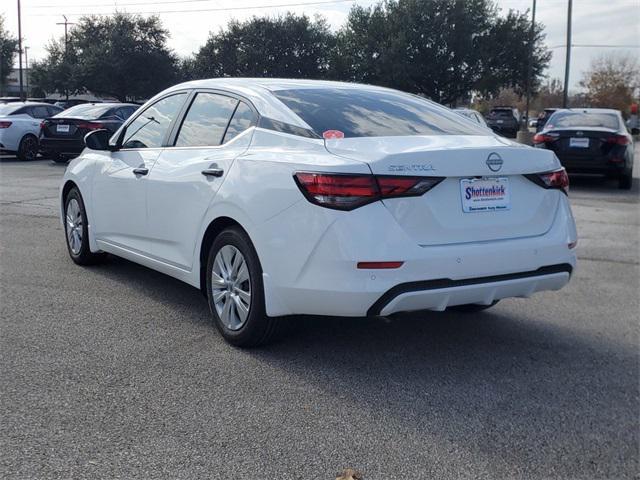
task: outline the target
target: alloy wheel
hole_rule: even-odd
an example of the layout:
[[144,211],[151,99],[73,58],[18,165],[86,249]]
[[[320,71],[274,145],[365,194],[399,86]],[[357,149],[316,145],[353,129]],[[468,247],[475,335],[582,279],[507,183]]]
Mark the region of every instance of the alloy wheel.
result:
[[76,198],[71,198],[67,205],[66,216],[66,227],[67,239],[70,250],[74,255],[78,255],[81,250],[82,244],[83,224],[81,211],[79,203]]
[[251,281],[247,262],[240,250],[232,245],[225,245],[217,252],[213,264],[211,281],[212,299],[217,313],[224,326],[230,330],[239,330],[247,321],[251,304]]

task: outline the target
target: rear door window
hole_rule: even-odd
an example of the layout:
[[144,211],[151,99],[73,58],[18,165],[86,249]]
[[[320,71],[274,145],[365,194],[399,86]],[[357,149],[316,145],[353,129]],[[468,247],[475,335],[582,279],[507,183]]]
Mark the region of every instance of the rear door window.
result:
[[33,118],[42,119],[48,117],[48,109],[44,106],[35,106],[31,108],[31,115]]
[[343,133],[345,137],[413,136],[422,135],[486,135],[485,131],[460,118],[457,113],[417,96],[391,90],[376,90],[352,88],[302,88],[296,89],[273,91],[275,96],[303,120],[320,136],[326,131],[337,130]]
[[227,131],[224,137],[223,144],[231,140],[252,126],[256,124],[257,120],[257,116],[254,112],[248,105],[241,101],[238,105],[228,126]]
[[215,146],[220,145],[231,118],[238,103],[238,99],[218,94],[201,92],[196,95],[186,115],[175,142],[175,147],[202,146]]

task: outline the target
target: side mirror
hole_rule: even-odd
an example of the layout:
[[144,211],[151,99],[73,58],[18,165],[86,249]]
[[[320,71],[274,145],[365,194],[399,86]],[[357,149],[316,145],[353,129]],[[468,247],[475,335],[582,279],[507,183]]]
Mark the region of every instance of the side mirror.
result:
[[85,135],[84,139],[86,147],[92,150],[105,151],[109,151],[114,149],[109,145],[109,141],[111,134],[108,130],[104,129],[100,129],[92,131]]

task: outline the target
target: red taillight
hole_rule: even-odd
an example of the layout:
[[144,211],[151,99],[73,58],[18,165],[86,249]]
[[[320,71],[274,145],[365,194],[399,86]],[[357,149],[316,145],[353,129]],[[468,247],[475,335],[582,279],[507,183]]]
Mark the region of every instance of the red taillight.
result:
[[569,191],[569,178],[564,168],[550,172],[546,172],[537,174],[531,174],[525,175],[527,178],[545,188],[550,189],[560,189],[566,193]]
[[610,144],[623,145],[627,145],[630,143],[629,138],[623,135],[614,135],[607,138],[606,142]]
[[45,121],[41,121],[40,124],[40,130],[43,130],[45,127]]
[[0,129],[4,129],[9,128],[12,124],[12,122],[8,121],[0,121]]
[[351,210],[380,199],[407,196],[420,196],[444,179],[440,177],[379,176],[367,174],[342,174],[328,173],[298,172],[294,174],[294,178],[301,191],[310,202],[324,207],[342,210]]
[[533,136],[533,143],[536,144],[552,142],[558,139],[558,138],[559,137],[546,134],[541,134],[539,133]]
[[83,122],[85,123],[81,123],[77,124],[77,128],[81,129],[94,130],[103,128],[103,126],[101,123],[91,122]]

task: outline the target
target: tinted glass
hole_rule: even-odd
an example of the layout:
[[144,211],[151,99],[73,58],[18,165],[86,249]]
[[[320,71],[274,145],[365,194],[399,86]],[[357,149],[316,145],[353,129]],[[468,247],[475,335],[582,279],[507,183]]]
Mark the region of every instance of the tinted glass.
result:
[[186,93],[182,93],[167,97],[155,103],[149,107],[130,124],[127,127],[123,144],[123,148],[157,148],[162,146],[165,136],[172,121],[179,111],[186,97]]
[[327,130],[338,130],[348,137],[404,136],[427,135],[486,135],[485,131],[462,119],[454,112],[434,103],[416,96],[394,91],[377,91],[353,88],[311,88],[274,91],[274,95],[299,116],[320,136]]
[[107,107],[99,105],[85,104],[81,104],[69,108],[58,114],[58,117],[77,118],[88,119],[86,120],[97,119],[101,117],[110,107]]
[[494,118],[514,118],[514,114],[512,110],[492,110],[489,114],[488,116]]
[[207,93],[198,93],[192,103],[181,127],[174,146],[215,146],[220,144],[230,119],[238,102],[236,99],[217,94]]
[[620,126],[619,120],[617,115],[612,113],[594,113],[572,112],[557,112],[550,117],[547,123],[547,128],[569,128],[600,127],[614,130],[618,130]]
[[58,114],[58,113],[62,112],[62,109],[54,107],[55,106],[50,106],[48,107],[47,107],[49,112],[49,116],[53,116]]
[[42,119],[47,117],[49,116],[47,107],[43,106],[35,106],[31,108],[31,116],[38,119]]
[[247,129],[256,124],[257,116],[250,107],[243,102],[240,102],[227,129],[224,139],[225,144]]

